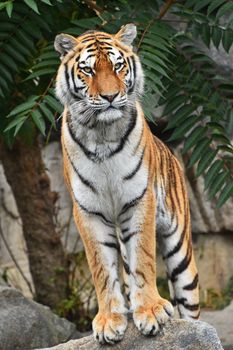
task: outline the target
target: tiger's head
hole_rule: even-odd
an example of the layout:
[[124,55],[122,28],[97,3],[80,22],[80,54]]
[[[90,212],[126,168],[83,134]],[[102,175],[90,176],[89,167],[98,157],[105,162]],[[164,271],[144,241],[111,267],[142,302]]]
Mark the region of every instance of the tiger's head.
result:
[[80,123],[87,124],[94,119],[104,122],[116,120],[122,117],[126,108],[134,105],[136,100],[143,90],[143,75],[141,65],[138,56],[132,51],[132,43],[135,38],[137,33],[135,24],[127,24],[121,28],[117,34],[113,35],[98,31],[88,31],[76,38],[66,34],[57,35],[55,41],[55,48],[61,55],[61,64],[58,71],[56,83],[56,93],[61,102],[68,107]]

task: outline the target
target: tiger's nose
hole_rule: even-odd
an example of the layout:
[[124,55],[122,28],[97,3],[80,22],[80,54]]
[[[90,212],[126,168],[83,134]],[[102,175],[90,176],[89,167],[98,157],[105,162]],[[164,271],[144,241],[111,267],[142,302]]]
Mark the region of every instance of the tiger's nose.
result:
[[114,94],[104,95],[100,94],[101,97],[109,101],[110,102],[112,102],[118,94],[118,92]]

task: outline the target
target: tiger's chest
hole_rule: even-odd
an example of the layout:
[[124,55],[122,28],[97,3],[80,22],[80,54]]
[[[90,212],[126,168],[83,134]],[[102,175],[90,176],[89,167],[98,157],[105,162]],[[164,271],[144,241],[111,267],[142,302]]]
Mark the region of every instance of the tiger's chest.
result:
[[124,206],[138,196],[147,185],[148,171],[146,167],[141,163],[139,170],[137,168],[141,158],[141,152],[133,156],[132,156],[130,146],[129,148],[125,147],[124,151],[110,159],[107,159],[100,163],[97,163],[90,160],[83,154],[70,149],[70,158],[75,166],[71,166],[70,177],[70,181],[73,193],[75,198],[79,204],[90,212],[102,212],[110,221],[116,221],[117,218]]

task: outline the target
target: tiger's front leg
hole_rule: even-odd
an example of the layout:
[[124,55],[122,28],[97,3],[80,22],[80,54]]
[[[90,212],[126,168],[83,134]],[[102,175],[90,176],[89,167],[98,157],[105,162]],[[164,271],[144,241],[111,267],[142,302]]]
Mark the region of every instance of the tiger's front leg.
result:
[[121,240],[125,245],[129,264],[124,263],[124,275],[126,279],[125,283],[129,292],[127,297],[130,301],[134,322],[138,329],[145,335],[153,335],[158,332],[160,325],[164,324],[173,314],[173,307],[168,301],[160,296],[156,285],[156,276],[155,221],[155,201],[153,189],[148,189],[142,203],[139,204],[128,221],[122,216]]
[[74,207],[74,215],[75,221],[83,241],[97,296],[99,310],[93,321],[93,327],[94,337],[101,343],[114,343],[122,339],[127,326],[127,309],[125,305],[125,301],[120,288],[120,283],[118,273],[118,255],[119,247],[115,231],[115,227],[109,222],[94,214],[87,214],[75,204]]

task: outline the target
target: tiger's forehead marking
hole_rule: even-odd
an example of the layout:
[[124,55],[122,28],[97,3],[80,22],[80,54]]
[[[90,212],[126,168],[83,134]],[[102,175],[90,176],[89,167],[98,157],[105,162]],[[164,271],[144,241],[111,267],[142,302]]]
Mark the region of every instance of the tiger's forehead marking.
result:
[[91,45],[91,47],[84,47],[78,58],[78,61],[80,65],[87,65],[93,67],[99,55],[103,55],[104,58],[104,56],[114,64],[119,60],[122,61],[122,55],[118,49],[111,45],[107,45],[107,47],[102,46],[95,42]]
[[103,32],[90,31],[90,32],[82,34],[84,35],[79,36],[79,39],[81,43],[85,43],[89,41],[96,40],[100,41],[103,40],[111,40],[114,38],[111,35]]

